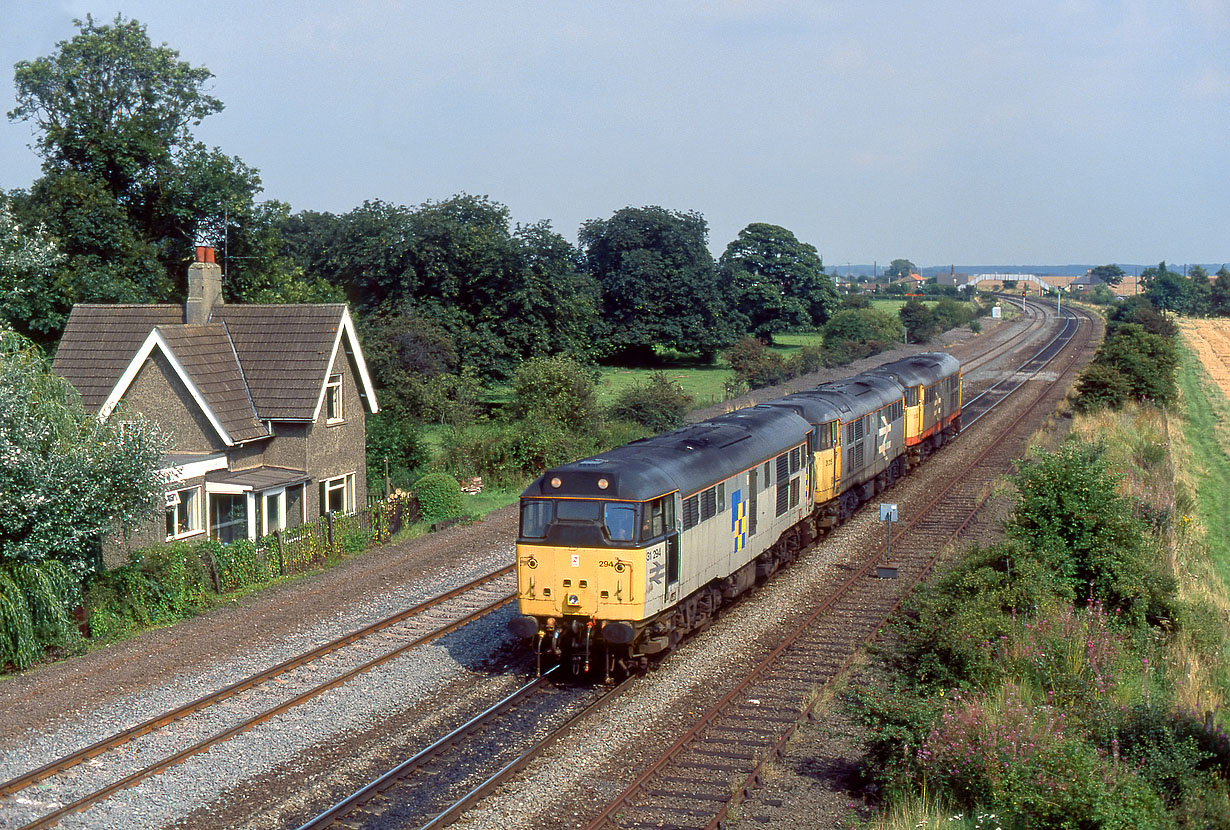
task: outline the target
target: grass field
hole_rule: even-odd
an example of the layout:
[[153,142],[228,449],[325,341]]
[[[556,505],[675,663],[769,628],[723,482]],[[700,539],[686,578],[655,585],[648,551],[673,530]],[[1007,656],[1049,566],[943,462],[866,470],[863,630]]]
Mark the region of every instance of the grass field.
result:
[[[1230,587],[1230,454],[1230,438],[1225,425],[1230,422],[1230,405],[1224,388],[1212,380],[1214,373],[1209,371],[1192,348],[1182,348],[1178,378],[1186,417],[1185,437],[1193,455],[1194,467],[1190,472],[1196,478],[1199,518],[1208,530],[1207,539],[1215,569],[1224,583]],[[1224,383],[1230,383],[1230,375],[1224,368],[1213,367]],[[1185,339],[1189,345],[1188,328],[1185,324]]]

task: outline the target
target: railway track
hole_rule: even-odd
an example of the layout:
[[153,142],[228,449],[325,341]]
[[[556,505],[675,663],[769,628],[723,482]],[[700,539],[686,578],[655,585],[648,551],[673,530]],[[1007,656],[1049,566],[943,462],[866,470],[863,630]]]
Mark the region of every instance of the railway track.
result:
[[[1092,327],[1070,319],[1053,343],[1029,359],[1018,374],[1036,378],[1048,366],[1052,376],[1039,382],[1033,401],[1016,416],[987,423],[979,432],[997,434],[971,462],[929,491],[934,494],[930,502],[912,511],[915,517],[897,534],[896,579],[877,578],[877,571],[884,563],[883,553],[876,551],[754,667],[701,716],[588,824],[588,829],[648,827],[723,828],[730,808],[748,798],[760,782],[764,764],[780,756],[793,732],[811,716],[821,688],[833,682],[903,601],[911,588],[929,573],[947,546],[960,537],[989,497],[991,485],[1009,466],[1033,430],[1031,416],[1056,404],[1091,349]],[[995,410],[992,403],[976,420]],[[1061,354],[1062,366],[1054,366]]]
[[[512,601],[511,565],[298,656],[204,696],[174,710],[145,721],[0,784],[0,817],[25,792],[37,785],[40,801],[48,801],[48,792],[63,805],[20,826],[27,828],[52,826],[68,814],[84,811],[119,791],[135,785],[311,699],[332,688],[497,609]],[[177,724],[184,725],[216,711],[223,700],[244,698],[244,709],[252,712],[199,740],[165,735],[174,732]],[[296,673],[348,653],[348,647],[360,642],[382,652],[379,656],[328,669],[333,676],[324,682],[294,680]],[[1010,344],[1032,336],[1045,324],[1045,309],[1030,305],[1030,320],[1024,330],[972,359],[981,363]],[[155,734],[162,735],[158,742],[172,747],[152,763],[108,759],[121,748],[136,741],[138,758],[160,750],[142,747]],[[503,775],[542,751],[565,726],[551,732],[503,770]],[[495,784],[495,777],[475,783],[469,795],[472,802]],[[520,702],[513,711],[539,711],[542,720],[550,706]],[[440,822],[460,809],[454,804],[432,821]],[[105,775],[89,763],[98,757],[107,762]],[[396,799],[382,792],[375,803],[394,803]],[[587,705],[587,713],[603,706],[599,699]],[[248,700],[257,696],[279,698],[276,702]],[[495,728],[485,723],[478,731],[485,734]],[[576,706],[559,703],[556,713]],[[503,715],[509,723],[520,716]],[[477,771],[469,777],[476,781],[482,777]],[[274,685],[286,684],[273,694]],[[390,785],[392,792],[404,791]]]
[[301,826],[300,830],[319,830],[340,825],[355,830],[362,828],[405,827],[427,828],[444,826],[489,791],[504,782],[587,717],[611,703],[635,681],[632,677],[613,687],[585,687],[555,684],[553,676],[558,666],[537,677]]
[[[911,555],[896,563],[902,578],[894,581],[874,579],[876,560],[871,557],[791,635],[693,727],[589,826],[704,826],[693,821],[698,817],[709,819],[739,800],[756,783],[760,764],[782,748],[798,723],[808,715],[817,685],[837,677],[860,647],[895,610],[909,586],[923,577],[945,544],[959,533],[980,504],[970,504],[960,511],[940,511],[938,505],[954,496],[951,482],[905,531],[911,535],[903,544],[936,551],[929,561]],[[467,772],[473,785],[459,801],[435,800],[446,805],[433,815],[424,810],[424,787],[401,771],[417,774],[420,755],[447,752],[450,759],[490,755],[465,736],[447,735],[299,828],[311,830],[338,825],[367,828],[411,826],[425,828],[444,826],[546,750],[568,731],[611,703],[614,696],[601,695],[549,732],[518,748],[515,760],[502,767],[490,757],[483,764],[492,773]],[[1056,342],[1077,332],[1073,326],[1023,363],[1014,376],[1036,374],[1057,350]],[[503,736],[519,716],[482,713],[462,730],[478,728]],[[985,358],[1037,333],[1048,321],[1046,306],[1032,308],[1033,316],[1027,330],[979,356]],[[976,465],[987,472],[1005,462],[986,464],[995,449],[990,446]],[[533,682],[517,692],[530,697],[536,688]],[[617,694],[638,679],[633,678],[618,686]],[[938,530],[944,538],[924,540],[924,534],[934,535]],[[464,762],[448,761],[450,769]],[[988,394],[988,411],[994,407]]]
[[[259,725],[412,650],[448,634],[509,604],[515,597],[514,573],[511,565],[478,578],[194,700],[175,709],[146,720],[0,784],[0,796],[9,805],[22,802],[21,794],[38,785],[40,802],[48,800],[49,791],[63,805],[19,826],[24,830],[54,826],[65,816],[85,810],[115,794]],[[86,763],[102,756],[108,757],[129,744],[155,734],[163,745],[172,747],[151,763],[128,764],[127,770],[116,775],[114,768],[124,769],[124,761],[105,764],[106,775],[90,774],[104,765]],[[246,698],[243,714],[198,741],[171,735],[177,725],[189,736],[195,731],[190,721],[217,715],[220,703],[241,697]],[[375,658],[351,654],[349,648],[361,643],[367,651],[379,652]],[[319,682],[313,674],[328,674],[328,679]],[[71,783],[64,774],[74,772]],[[128,753],[139,756],[151,751]],[[105,778],[88,784],[90,779]]]

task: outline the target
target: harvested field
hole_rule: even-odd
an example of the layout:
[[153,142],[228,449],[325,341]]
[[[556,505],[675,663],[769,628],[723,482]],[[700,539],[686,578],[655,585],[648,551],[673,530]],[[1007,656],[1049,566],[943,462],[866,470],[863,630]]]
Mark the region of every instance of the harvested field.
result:
[[1179,325],[1183,336],[1189,346],[1198,356],[1205,370],[1221,390],[1230,398],[1230,320],[1181,319]]

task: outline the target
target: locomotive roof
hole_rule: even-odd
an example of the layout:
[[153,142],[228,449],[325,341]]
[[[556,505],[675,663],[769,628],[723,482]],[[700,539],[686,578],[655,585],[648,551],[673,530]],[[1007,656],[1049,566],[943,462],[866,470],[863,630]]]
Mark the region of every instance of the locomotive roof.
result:
[[804,390],[774,401],[766,402],[765,407],[785,407],[796,411],[811,424],[819,424],[837,419],[844,423],[865,415],[901,398],[902,390],[892,379],[883,376],[864,374],[847,379],[824,384],[809,390]]
[[[545,496],[644,501],[678,490],[685,496],[759,464],[803,442],[812,427],[791,409],[752,407],[723,415],[660,435],[640,440],[595,456],[549,469],[523,492],[522,497],[541,497]],[[550,484],[557,477],[561,482],[558,488]],[[600,479],[607,482],[606,488],[600,487]]]
[[888,363],[869,371],[869,374],[880,374],[887,375],[905,386],[929,385],[958,372],[959,364],[956,358],[946,352],[929,352],[917,354],[897,361]]

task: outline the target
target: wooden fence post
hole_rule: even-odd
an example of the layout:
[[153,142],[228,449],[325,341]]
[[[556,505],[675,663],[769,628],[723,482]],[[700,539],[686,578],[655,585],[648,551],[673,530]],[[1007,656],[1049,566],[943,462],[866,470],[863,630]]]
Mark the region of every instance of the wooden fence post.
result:
[[332,512],[326,514],[327,538],[327,551],[332,552],[334,545],[334,520]]
[[223,592],[222,587],[215,557],[211,551],[206,551],[207,562],[215,589],[216,593],[220,596]]
[[275,530],[275,536],[277,547],[278,556],[280,571],[279,575],[286,576],[286,566],[284,548],[283,533],[280,528]]

